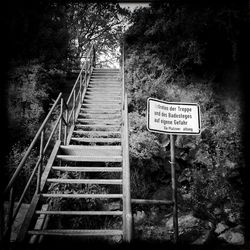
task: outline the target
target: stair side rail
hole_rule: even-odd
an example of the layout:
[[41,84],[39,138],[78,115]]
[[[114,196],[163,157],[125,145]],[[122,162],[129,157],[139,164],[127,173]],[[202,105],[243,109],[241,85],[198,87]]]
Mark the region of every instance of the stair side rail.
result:
[[[1,230],[0,241],[6,243],[10,242],[11,233],[13,224],[20,209],[25,200],[28,191],[34,194],[39,194],[41,191],[41,178],[44,167],[46,163],[46,160],[50,154],[53,148],[55,141],[62,138],[62,130],[63,126],[67,126],[66,120],[63,115],[63,106],[62,93],[59,94],[50,110],[39,129],[20,162],[9,181],[1,196],[0,201]],[[31,172],[27,178],[28,180],[23,189],[20,190],[20,182],[22,177],[21,173],[25,170],[25,166],[29,163],[30,157],[32,152],[36,152],[36,163],[32,167]],[[7,201],[8,205],[6,213],[5,214],[4,202]],[[60,111],[58,115],[53,115],[56,109],[60,108]],[[16,206],[14,206],[14,202],[16,202]],[[7,216],[7,222],[5,221]],[[36,186],[34,189],[34,184]],[[36,184],[34,183],[36,180]]]
[[127,92],[125,84],[125,53],[124,44],[123,42],[122,57],[122,120],[123,118],[122,126],[122,141],[123,163],[123,203],[123,235],[124,239],[126,242],[130,242],[132,238],[132,222],[131,205],[130,182],[130,174],[129,151],[129,134],[128,111],[128,107]]
[[83,99],[90,80],[90,76],[92,73],[95,66],[96,55],[95,54],[95,48],[94,44],[92,44],[90,49],[87,54],[86,59],[81,69],[73,87],[66,103],[64,104],[67,106],[66,113],[66,121],[68,125],[65,130],[66,138],[65,144],[68,144],[72,135],[74,127]]
[[[66,138],[70,138],[70,130],[73,126],[80,108],[91,74],[95,65],[95,51],[93,43],[87,55],[87,59],[84,64],[73,87],[67,102],[64,101],[62,97],[62,93],[59,94],[50,110],[39,129],[27,150],[13,174],[9,181],[0,198],[0,243],[10,241],[11,233],[13,224],[28,191],[31,187],[32,183],[36,176],[36,187],[33,195],[41,193],[41,178],[45,164],[45,160],[53,148],[52,142],[58,132],[57,139],[64,144],[68,143]],[[34,150],[40,151],[39,152],[36,163],[32,170],[27,182],[22,192],[17,185],[19,179],[20,181],[21,174],[29,160],[29,157]],[[60,112],[53,125],[48,123],[52,122],[53,113],[59,106]],[[8,209],[4,208],[4,203],[8,196]],[[19,197],[15,194],[18,189]],[[14,206],[15,200],[17,204]],[[46,133],[50,130],[50,133]],[[5,221],[7,216],[7,222]]]

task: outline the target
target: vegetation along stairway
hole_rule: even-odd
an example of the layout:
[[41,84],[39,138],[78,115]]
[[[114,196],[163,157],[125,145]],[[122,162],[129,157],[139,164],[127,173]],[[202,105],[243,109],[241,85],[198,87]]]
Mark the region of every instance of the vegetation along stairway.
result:
[[[94,68],[94,50],[92,46],[85,64],[81,70],[67,102],[62,99],[60,94],[51,110],[37,134],[28,151],[6,188],[5,194],[9,193],[9,210],[14,208],[10,205],[18,199],[13,197],[14,184],[17,180],[20,170],[24,166],[30,152],[36,143],[40,143],[39,156],[31,178],[36,178],[36,186],[32,200],[17,238],[19,242],[27,241],[32,242],[40,241],[45,237],[59,236],[64,237],[79,236],[96,237],[120,235],[125,241],[131,241],[131,216],[128,141],[127,98],[124,83],[123,70],[115,69]],[[60,113],[49,136],[46,136],[45,127],[54,109],[59,106]],[[8,222],[2,238],[10,233],[11,223],[16,218],[12,217]],[[56,134],[58,132],[58,138],[47,157],[45,151],[49,149]],[[15,217],[18,211],[7,211]],[[26,194],[21,194],[18,202],[22,204],[22,197]]]

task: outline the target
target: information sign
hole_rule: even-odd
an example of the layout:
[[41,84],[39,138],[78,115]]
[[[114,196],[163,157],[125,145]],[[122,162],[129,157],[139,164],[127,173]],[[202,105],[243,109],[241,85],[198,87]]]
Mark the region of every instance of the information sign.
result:
[[199,105],[195,103],[189,103],[167,102],[159,100],[152,98],[148,98],[147,103],[147,126],[149,131],[153,132],[173,134],[178,134],[195,135],[200,134],[200,114]]

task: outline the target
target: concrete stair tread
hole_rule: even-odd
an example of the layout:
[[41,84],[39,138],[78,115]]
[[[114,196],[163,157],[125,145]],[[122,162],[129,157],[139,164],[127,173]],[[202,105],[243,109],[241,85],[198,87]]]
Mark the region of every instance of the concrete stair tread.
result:
[[93,114],[93,111],[108,112],[112,111],[115,112],[121,112],[121,108],[112,109],[102,108],[98,108],[94,109],[92,107],[92,109],[84,107],[86,108],[83,108],[81,107],[80,110],[83,111],[92,111]]
[[91,101],[95,102],[96,101],[100,102],[99,101],[103,102],[102,101],[106,102],[113,101],[111,102],[116,101],[117,101],[121,102],[121,98],[119,97],[105,98],[107,97],[100,98],[102,97],[96,97],[86,96],[85,100]]
[[50,178],[46,180],[48,181],[46,182],[50,183],[54,183],[69,184],[100,184],[117,185],[122,185],[122,179],[72,179],[54,178]]
[[121,125],[121,118],[120,120],[114,119],[116,120],[102,119],[89,119],[79,118],[77,121],[78,125],[79,123],[82,124],[98,124],[103,125],[101,124],[106,125],[119,125],[117,126]]
[[45,235],[64,236],[105,236],[122,235],[124,231],[120,230],[106,230],[108,229],[102,230],[88,230],[64,229],[47,229],[45,230],[32,230],[28,231],[28,234],[37,235]]
[[121,98],[121,94],[116,94],[118,93],[112,94],[108,93],[108,94],[103,95],[103,93],[96,93],[90,92],[86,92],[85,98],[86,97],[97,97],[112,98],[116,97],[119,98],[117,97]]
[[112,95],[121,95],[121,91],[113,91],[106,89],[107,90],[103,89],[101,90],[103,91],[88,88],[87,90],[87,94],[100,94],[104,96],[107,95],[107,96]]
[[52,169],[55,170],[60,171],[77,172],[122,172],[122,168],[120,167],[69,167],[53,166]]
[[94,106],[108,106],[113,107],[111,106],[118,107],[119,106],[120,108],[121,104],[115,104],[109,103],[107,104],[103,103],[98,104],[90,103],[92,104],[88,103],[83,103],[82,106],[91,106],[89,107]]
[[90,142],[101,143],[116,143],[121,142],[121,138],[103,138],[99,137],[95,138],[80,138],[72,137],[71,139],[72,141],[83,142],[87,142],[92,143]]
[[117,145],[111,146],[112,145],[100,146],[96,146],[78,145],[69,145],[65,146],[60,146],[61,155],[68,156],[93,157],[93,156],[100,157],[110,157],[121,156],[122,152],[122,150],[121,146]]
[[121,105],[121,101],[119,100],[115,100],[111,101],[113,100],[108,101],[100,100],[86,100],[86,99],[82,102],[85,104],[96,104],[97,102],[98,106],[100,104],[107,105],[105,104],[110,104]]
[[123,211],[61,211],[63,210],[57,211],[45,211],[37,210],[36,213],[37,214],[55,215],[81,215],[79,216],[86,215],[122,215],[123,213]]
[[77,120],[82,122],[87,121],[95,121],[93,122],[98,121],[112,121],[121,122],[121,118],[78,118]]
[[81,111],[78,115],[78,117],[81,117],[85,119],[122,119],[121,114],[95,114],[81,113]]
[[99,137],[103,136],[106,137],[113,136],[117,136],[121,137],[121,132],[114,131],[116,132],[110,131],[85,131],[79,130],[75,130],[74,129],[73,134],[83,135],[84,136]]
[[85,128],[96,129],[98,128],[98,130],[93,130],[96,131],[101,131],[105,130],[103,131],[110,130],[108,131],[113,130],[115,130],[116,131],[121,129],[121,126],[115,125],[109,125],[93,124],[75,124],[75,127],[80,128],[87,129]]
[[44,193],[40,196],[47,198],[64,198],[85,199],[91,198],[96,199],[114,199],[123,198],[123,195],[121,194],[95,194],[97,193],[91,194],[74,194],[56,193],[47,194],[49,193]]
[[122,162],[122,156],[116,155],[106,156],[108,155],[88,155],[84,156],[74,155],[57,155],[57,157],[56,158],[61,160],[64,161],[81,162]]

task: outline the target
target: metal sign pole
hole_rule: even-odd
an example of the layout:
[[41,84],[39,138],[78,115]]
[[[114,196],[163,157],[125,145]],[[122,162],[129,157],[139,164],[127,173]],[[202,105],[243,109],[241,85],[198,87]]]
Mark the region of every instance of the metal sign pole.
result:
[[152,132],[167,134],[170,134],[170,139],[171,161],[170,160],[171,168],[172,197],[173,207],[173,220],[174,238],[174,242],[177,242],[178,238],[178,215],[177,192],[176,180],[175,165],[175,150],[174,135],[180,134],[185,135],[199,135],[201,132],[201,126],[200,109],[197,103],[170,102],[169,102],[149,97],[147,100],[147,129]]
[[177,198],[176,178],[175,171],[175,148],[173,134],[170,134],[170,141],[171,159],[171,176],[172,190],[173,208],[173,220],[174,238],[174,242],[176,243],[178,239],[178,223]]

